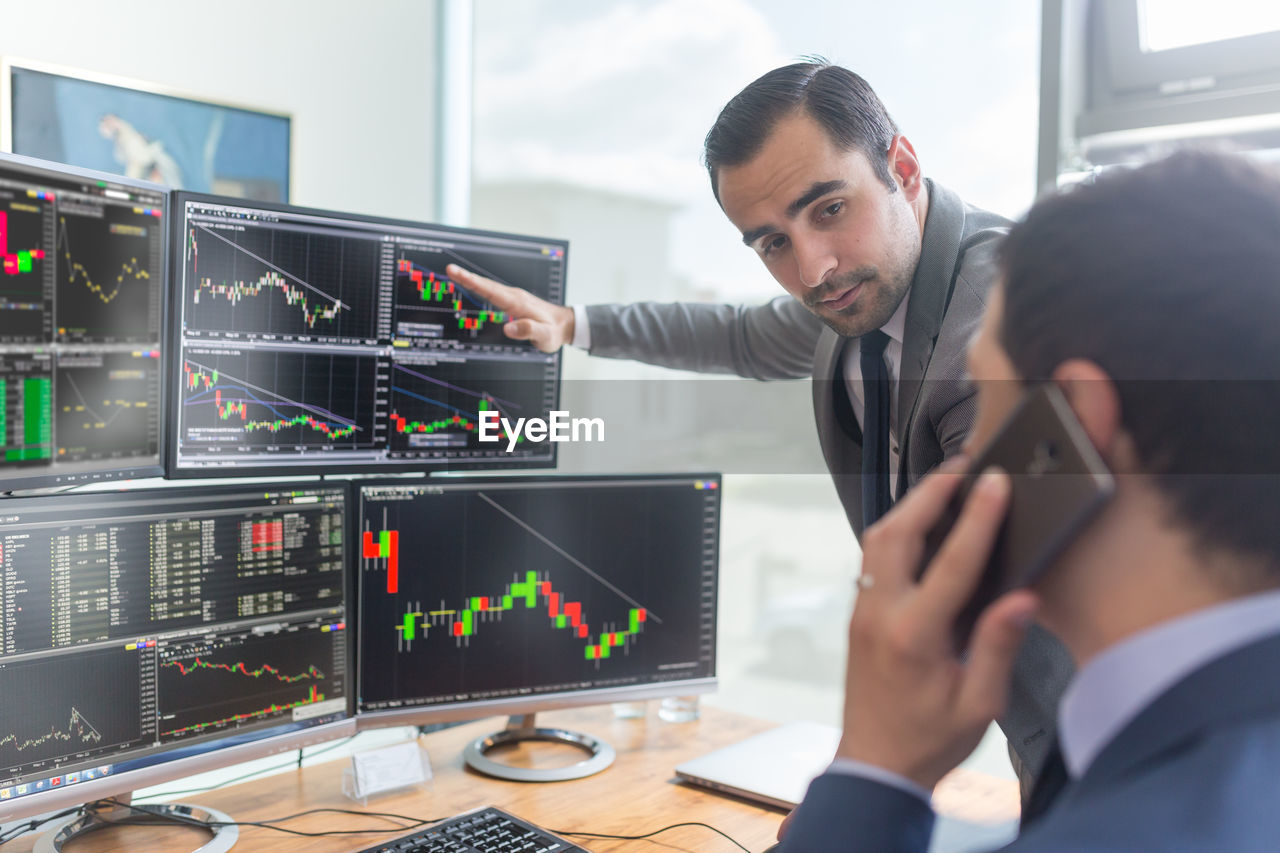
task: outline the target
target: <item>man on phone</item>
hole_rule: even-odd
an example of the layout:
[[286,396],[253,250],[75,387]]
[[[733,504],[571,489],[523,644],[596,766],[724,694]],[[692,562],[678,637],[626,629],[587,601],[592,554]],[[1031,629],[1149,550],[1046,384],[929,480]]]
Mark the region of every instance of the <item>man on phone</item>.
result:
[[[630,358],[675,368],[769,380],[812,377],[815,419],[822,451],[850,523],[857,536],[920,478],[961,449],[974,418],[973,389],[964,379],[963,350],[976,330],[994,274],[994,246],[1009,222],[965,204],[952,192],[926,178],[914,150],[867,82],[849,70],[814,61],[774,69],[749,85],[724,107],[706,138],[705,158],[716,200],[787,294],[761,306],[644,303],[570,309],[450,266],[447,274],[513,317],[503,330],[550,353],[571,342],[605,357]],[[1058,696],[1072,669],[1064,650],[1051,636],[1037,630],[1019,662],[1014,699],[1001,725],[1030,775],[1042,762]]]
[[978,414],[971,445],[978,449],[1037,382],[1059,386],[1082,430],[1115,477],[1115,494],[1030,587],[1007,592],[986,609],[963,656],[954,648],[949,627],[977,587],[1009,507],[1010,479],[996,469],[981,474],[948,538],[916,582],[925,536],[941,517],[965,467],[959,460],[920,485],[864,536],[863,589],[851,621],[844,731],[833,767],[813,783],[783,838],[784,851],[924,851],[933,825],[928,791],[973,748],[1004,702],[1012,660],[1033,617],[1061,636],[1080,670],[1062,699],[1055,748],[1027,808],[1014,850],[1273,850],[1280,835],[1280,678],[1280,442],[1280,343],[1273,326],[1280,309],[1280,180],[1237,157],[1185,153],[1039,203],[1000,247],[1001,277],[968,357],[978,388]]

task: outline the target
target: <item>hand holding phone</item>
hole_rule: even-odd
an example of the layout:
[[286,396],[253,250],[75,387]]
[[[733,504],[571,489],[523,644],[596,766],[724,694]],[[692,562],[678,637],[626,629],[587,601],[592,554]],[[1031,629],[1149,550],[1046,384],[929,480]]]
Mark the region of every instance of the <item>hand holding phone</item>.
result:
[[1010,474],[1012,487],[1009,509],[983,576],[972,598],[956,619],[953,635],[957,651],[964,651],[979,614],[1002,594],[1015,588],[1028,586],[1039,578],[1083,527],[1096,515],[1114,492],[1114,480],[1057,385],[1047,382],[1031,387],[991,440],[977,453],[967,475],[939,522],[927,533],[925,553],[916,577],[922,577],[958,518],[979,474],[993,466]]

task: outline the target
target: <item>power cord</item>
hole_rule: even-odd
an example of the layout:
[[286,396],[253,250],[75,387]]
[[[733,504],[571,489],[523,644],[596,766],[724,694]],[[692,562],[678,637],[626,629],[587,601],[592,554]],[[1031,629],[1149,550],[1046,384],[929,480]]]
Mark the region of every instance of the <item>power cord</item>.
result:
[[724,832],[711,825],[701,822],[684,822],[667,826],[642,835],[620,835],[596,833],[580,831],[550,830],[552,832],[559,835],[621,840],[644,840],[673,829],[684,827],[703,827],[721,836],[746,853],[752,853],[748,848]]
[[[420,819],[409,816],[390,813],[328,808],[317,808],[271,820],[252,822],[229,821],[225,822],[212,821],[206,822],[178,815],[162,815],[164,819],[201,827],[219,827],[223,826],[258,827],[295,835],[311,837],[339,836],[390,832],[395,831],[406,832],[440,822],[449,818]],[[380,829],[335,830],[322,832],[304,832],[274,825],[306,816],[320,813],[329,813],[405,821],[409,825]],[[618,835],[578,831],[548,830],[560,835],[622,840],[643,840],[674,829],[684,827],[703,827],[721,836],[746,853],[752,853],[749,849],[727,834],[713,826],[700,822],[683,822],[664,827],[642,835]],[[133,809],[131,805],[120,803],[123,807]]]
[[[343,836],[367,834],[381,834],[411,831],[447,818],[420,819],[391,813],[361,811],[345,809],[325,808],[310,809],[280,818],[263,821],[204,821],[176,814],[157,814],[141,807],[113,800],[104,800],[103,802],[135,812],[152,820],[171,822],[202,828],[218,828],[227,826],[264,828],[296,836],[311,837]],[[310,832],[291,829],[274,825],[306,816],[321,813],[328,813],[404,821],[408,824],[376,829],[357,829]]]
[[[136,818],[127,818],[117,823],[167,822],[207,829],[229,826],[262,828],[300,837],[318,837],[384,834],[391,832],[406,833],[449,819],[448,817],[424,819],[393,813],[327,808],[310,809],[279,818],[261,821],[204,821],[178,814],[158,814],[142,807],[112,799],[106,799],[11,828],[0,840],[0,846],[20,835],[34,831],[45,824],[79,812],[92,813],[103,804],[125,809],[136,814]],[[300,831],[276,825],[310,815],[328,813],[403,822],[386,828],[334,830],[315,832]],[[702,827],[721,836],[745,853],[752,853],[749,849],[728,834],[711,825],[701,822],[682,822],[638,835],[623,835],[564,830],[548,830],[557,835],[620,840],[644,840],[674,829],[686,827]],[[212,789],[202,788],[173,794],[198,793]]]

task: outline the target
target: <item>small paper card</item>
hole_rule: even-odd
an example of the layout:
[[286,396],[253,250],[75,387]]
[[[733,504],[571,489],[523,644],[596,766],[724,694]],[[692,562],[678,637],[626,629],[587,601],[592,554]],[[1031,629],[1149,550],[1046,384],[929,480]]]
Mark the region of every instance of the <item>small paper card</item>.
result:
[[366,797],[386,791],[423,783],[431,777],[430,762],[425,752],[415,740],[353,754],[352,761],[357,796]]

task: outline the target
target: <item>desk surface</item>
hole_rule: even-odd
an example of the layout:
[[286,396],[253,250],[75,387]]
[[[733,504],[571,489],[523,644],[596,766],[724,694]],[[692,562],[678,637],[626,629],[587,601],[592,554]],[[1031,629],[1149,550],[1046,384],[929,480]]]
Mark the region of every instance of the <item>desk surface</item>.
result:
[[[658,720],[651,701],[647,719],[615,720],[609,707],[539,714],[537,723],[579,730],[607,741],[617,750],[617,761],[608,769],[589,778],[559,783],[516,783],[487,778],[465,768],[460,755],[465,743],[503,727],[505,718],[492,718],[424,736],[421,742],[430,756],[435,776],[432,790],[386,795],[370,800],[367,810],[439,819],[483,805],[494,805],[549,829],[637,835],[682,821],[701,821],[722,830],[753,851],[764,850],[774,839],[782,812],[677,783],[672,769],[683,761],[770,728],[771,723],[705,706],[698,722],[671,724]],[[350,761],[340,760],[183,798],[189,803],[223,810],[240,822],[277,818],[310,808],[361,808],[341,794],[341,774]],[[75,853],[193,849],[203,842],[195,830],[160,827],[120,827],[83,839],[73,846]],[[245,827],[232,853],[287,850],[320,853],[359,850],[401,833],[306,839],[259,828]],[[703,827],[681,827],[644,842],[569,838],[591,851],[698,851],[708,853],[738,849]],[[329,814],[302,818],[286,825],[309,832],[377,826],[373,819]],[[567,759],[554,745],[534,744],[505,760],[525,764]],[[32,849],[33,835],[12,842],[13,853]]]

